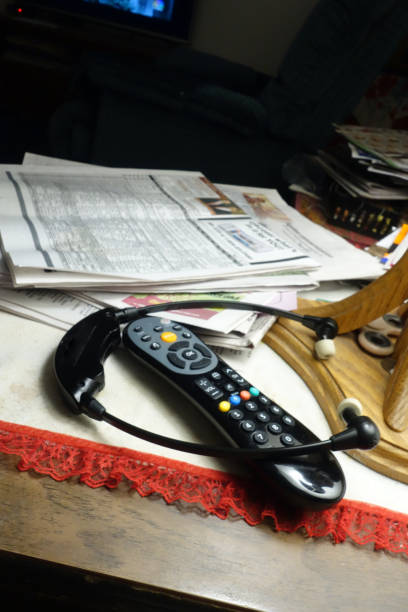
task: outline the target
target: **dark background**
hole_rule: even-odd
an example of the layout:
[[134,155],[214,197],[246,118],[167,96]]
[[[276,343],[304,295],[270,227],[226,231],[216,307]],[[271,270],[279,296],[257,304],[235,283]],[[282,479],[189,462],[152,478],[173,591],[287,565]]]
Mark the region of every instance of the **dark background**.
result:
[[141,32],[129,32],[88,22],[57,27],[31,19],[12,16],[7,10],[10,0],[0,0],[0,80],[1,84],[0,109],[0,163],[20,163],[25,151],[48,153],[47,128],[49,117],[69,94],[72,78],[81,55],[89,51],[105,51],[121,58],[124,62],[133,63],[142,62],[147,64],[176,46],[187,44],[196,49],[238,62],[271,75],[275,74],[285,52],[317,0],[288,0],[283,4],[278,0],[258,0],[254,3],[246,0],[196,0],[189,42],[185,43],[147,35]]

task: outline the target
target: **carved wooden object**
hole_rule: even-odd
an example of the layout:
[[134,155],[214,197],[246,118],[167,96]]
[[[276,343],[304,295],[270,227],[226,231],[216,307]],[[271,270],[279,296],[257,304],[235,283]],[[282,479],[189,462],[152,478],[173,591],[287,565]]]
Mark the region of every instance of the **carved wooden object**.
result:
[[365,413],[375,421],[381,431],[381,440],[377,447],[369,451],[353,450],[348,453],[370,467],[395,479],[408,483],[408,326],[406,325],[396,344],[394,355],[395,363],[391,373],[383,367],[383,359],[365,353],[356,343],[354,331],[401,305],[408,297],[408,252],[392,269],[350,297],[335,303],[321,304],[300,299],[298,312],[333,317],[338,323],[340,335],[335,340],[336,354],[327,361],[318,361],[314,354],[314,333],[289,320],[279,319],[266,335],[264,341],[280,355],[304,380],[315,396],[333,432],[341,431],[345,427],[336,411],[340,401],[346,397],[355,397],[361,401]]

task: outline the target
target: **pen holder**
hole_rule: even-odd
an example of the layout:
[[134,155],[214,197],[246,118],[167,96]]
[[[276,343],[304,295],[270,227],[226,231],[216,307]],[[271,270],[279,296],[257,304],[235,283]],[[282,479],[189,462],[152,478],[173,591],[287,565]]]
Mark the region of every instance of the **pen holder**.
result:
[[378,240],[386,235],[390,232],[392,227],[398,227],[401,221],[401,217],[397,209],[390,206],[388,202],[373,203],[364,198],[352,197],[339,185],[334,182],[330,186],[327,197],[329,223]]

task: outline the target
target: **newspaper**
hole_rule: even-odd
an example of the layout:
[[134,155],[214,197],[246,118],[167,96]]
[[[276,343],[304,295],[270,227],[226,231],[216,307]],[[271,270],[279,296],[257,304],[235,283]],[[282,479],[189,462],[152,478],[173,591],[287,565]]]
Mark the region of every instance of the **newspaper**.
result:
[[[8,289],[0,288],[0,310],[8,312],[65,331],[85,317],[107,306],[122,308],[132,305],[136,306],[181,299],[187,299],[189,295],[153,296],[130,296],[122,300],[113,294],[96,294],[94,299],[92,295],[70,294],[60,290],[38,289]],[[210,345],[219,352],[222,348],[249,356],[275,321],[277,317],[251,312],[239,311],[228,309],[206,308],[192,309],[181,311],[174,310],[154,314],[194,327],[197,334]],[[296,292],[275,292],[266,294],[211,294],[199,295],[200,299],[227,299],[253,302],[270,306],[284,310],[294,310],[297,306]]]
[[[140,294],[120,294],[101,292],[85,292],[81,293],[75,292],[73,296],[99,306],[113,306],[117,308],[136,307],[142,307],[156,304],[194,299],[201,300],[228,300],[238,302],[244,302],[278,308],[284,310],[293,310],[297,308],[296,292],[281,292],[275,291],[273,292],[239,293],[212,293],[189,295],[191,294],[156,294],[152,295]],[[156,312],[155,316],[163,316],[174,321],[199,328],[206,332],[210,331],[225,334],[233,332],[240,335],[248,333],[253,325],[255,317],[253,312],[212,307],[203,307],[197,308],[192,307],[182,310],[172,309],[161,312]]]
[[[224,291],[269,290],[274,287],[289,291],[297,287],[303,290],[316,288],[320,281],[367,279],[377,278],[384,272],[384,268],[376,258],[352,245],[348,241],[308,219],[293,207],[288,205],[275,189],[237,186],[219,184],[215,186],[249,216],[266,226],[272,231],[285,239],[318,263],[319,267],[313,271],[302,272],[293,270],[286,272],[271,272],[243,278],[241,284],[239,278],[204,281],[197,281],[189,286],[171,281],[163,290],[167,292],[174,291],[204,292],[217,290]],[[41,155],[25,153],[23,165],[85,167],[85,164],[63,160]],[[155,290],[151,285],[144,285],[140,292],[150,293]],[[103,168],[92,166],[94,173],[107,171]],[[119,286],[103,288],[107,291],[122,290]]]
[[78,322],[85,317],[102,308],[102,305],[92,304],[87,301],[74,296],[68,295],[61,291],[56,290],[38,289],[20,289],[20,290],[0,288],[0,309],[34,321],[40,322],[64,331],[69,330],[71,326]]
[[[220,298],[242,300],[271,305],[283,309],[296,309],[296,295],[292,289],[299,286],[309,288],[316,284],[305,274],[299,272],[293,275],[278,273],[271,275],[260,274],[244,278],[237,294],[220,293],[230,286],[232,290],[241,282],[241,278],[212,280],[190,285],[181,282],[179,291],[188,286],[194,292],[194,296],[176,294],[177,285],[173,282],[163,283],[172,293],[165,296],[150,295],[145,297],[126,294],[124,298],[120,293],[110,295],[111,299],[105,299],[106,295],[100,292],[95,293],[95,299],[89,294],[71,293],[42,289],[28,289],[10,290],[12,284],[8,270],[1,259],[2,269],[0,292],[0,308],[7,311],[65,330],[88,314],[109,304],[122,307],[136,304],[135,298],[144,303],[148,301],[161,299],[165,301],[191,297]],[[258,315],[252,312],[237,311],[222,309],[192,309],[189,313],[177,311],[166,313],[167,316],[194,326],[200,335],[211,334],[207,339],[208,343],[219,351],[224,345],[228,351],[232,350],[249,355],[254,347],[260,342],[264,334],[274,321],[275,317]],[[197,295],[203,290],[205,282],[210,287],[215,282],[217,294]],[[228,219],[236,215],[244,218],[245,213],[231,205],[228,211]],[[287,284],[292,291],[276,291],[276,287],[284,289]],[[248,295],[246,284],[256,293]],[[34,165],[38,163],[37,156],[32,156]],[[44,158],[48,165],[50,158]],[[88,278],[84,284],[86,288]]]
[[[66,331],[73,325],[85,317],[109,305],[121,308],[131,305],[140,305],[163,301],[185,299],[189,296],[131,296],[126,300],[118,300],[114,294],[95,294],[95,300],[92,295],[70,294],[60,290],[38,289],[0,289],[0,309],[7,312]],[[181,322],[195,328],[196,333],[206,342],[218,350],[222,347],[244,353],[248,356],[261,340],[266,332],[277,319],[273,316],[228,309],[206,308],[179,311],[174,310],[156,314],[153,316],[164,316],[169,319]],[[227,294],[219,295],[209,294],[198,296],[203,299],[224,299],[252,301],[284,310],[294,310],[297,306],[296,292],[276,292],[274,293],[249,295],[243,294]]]
[[408,134],[406,130],[393,129],[368,126],[348,125],[335,125],[336,131],[357,147],[377,158],[377,162],[381,163],[397,170],[408,171]]
[[0,253],[0,287],[10,287],[12,286],[10,274],[6,264],[3,257],[2,257]]
[[360,173],[350,169],[346,164],[327,152],[319,151],[319,155],[314,157],[315,161],[340,185],[353,197],[359,197],[377,200],[384,200],[386,199],[395,201],[406,200],[408,197],[408,190],[406,186],[386,186],[374,180],[369,180]]
[[[91,296],[71,295],[59,290],[39,289],[8,289],[0,288],[0,309],[7,312],[65,331],[85,317],[110,304],[119,308],[128,306],[132,302],[114,300],[110,303],[106,300],[96,299],[92,301]],[[220,309],[202,309],[186,311],[170,311],[162,314],[167,318],[180,321],[195,328],[196,332],[210,345],[217,349],[223,347],[249,356],[267,331],[275,321],[276,317],[249,312]],[[287,310],[293,310],[297,307],[296,293],[278,293],[265,295],[263,299],[258,295],[259,301],[265,304]],[[226,294],[221,297],[228,299],[251,299],[250,295],[237,296]],[[153,296],[137,299],[138,304],[152,303]],[[208,299],[215,299],[214,295],[199,296]],[[156,300],[161,299],[165,300],[165,296],[156,296]],[[181,296],[173,296],[173,299],[181,299]],[[160,316],[159,312],[154,316]]]
[[[19,257],[26,258],[26,263],[15,267],[12,258],[13,249],[6,251],[3,238],[3,247],[9,266],[0,257],[0,309],[65,330],[88,314],[110,304],[122,307],[141,299],[163,299],[167,301],[190,297],[224,298],[255,302],[286,310],[296,309],[296,289],[306,290],[318,286],[320,279],[376,277],[383,271],[376,260],[308,220],[282,200],[277,191],[224,185],[213,185],[199,173],[179,173],[91,168],[75,163],[75,174],[69,162],[27,155],[23,167],[2,167],[15,190],[18,203],[7,198],[7,190],[0,190],[1,230]],[[163,238],[163,227],[173,229],[175,223],[189,224],[201,231],[195,250],[219,237],[217,230],[205,228],[208,220],[213,224],[246,222],[237,228],[257,227],[253,244],[259,247],[259,236],[264,236],[266,232],[279,237],[280,256],[287,244],[315,266],[315,270],[271,268],[262,258],[262,249],[255,249],[228,277],[224,268],[220,276],[175,278],[173,273],[161,281],[151,275],[146,281],[123,275],[75,270],[60,270],[44,266],[44,256],[73,257],[48,246],[53,239],[59,247],[57,228],[64,234],[75,217],[78,237],[71,228],[69,247],[90,241],[94,248],[89,250],[97,266],[101,258],[106,262],[105,243],[99,251],[95,248],[94,223],[112,224],[112,214],[117,208],[114,198],[101,206],[94,188],[101,175],[104,189],[114,189],[117,177],[125,175],[139,187],[138,198],[133,198],[120,221],[133,222],[139,230],[147,210],[151,227],[160,232],[157,267],[166,265],[172,239],[181,235],[174,231]],[[232,351],[249,356],[276,318],[248,312],[212,309],[202,313],[194,309],[188,313],[166,312],[166,316],[193,326],[202,338],[219,352]],[[95,205],[91,219],[79,217],[83,227],[76,220],[81,201],[90,199]],[[43,265],[39,269],[32,266],[33,255],[38,256],[34,236],[43,240],[48,249],[39,250]],[[70,186],[66,187],[67,177],[77,176],[76,190],[81,187],[79,202],[72,203]],[[12,289],[18,275],[21,285],[60,287],[65,291],[46,289]],[[212,246],[217,257],[217,267],[225,254],[216,240]],[[150,181],[156,186],[166,186],[166,195],[170,203],[152,188]],[[245,251],[242,233],[231,251]],[[123,180],[119,179],[120,188],[113,194],[123,201]],[[144,263],[130,248],[130,255],[137,264]],[[113,230],[110,235],[102,234],[110,245],[115,239]],[[28,179],[36,181],[36,198],[29,197],[34,188]],[[70,205],[75,215],[66,215]],[[260,271],[259,266],[266,263],[268,267]],[[143,238],[153,241],[154,234]],[[83,258],[89,251],[80,250]],[[118,232],[118,225],[114,223],[112,228]],[[111,257],[115,263],[116,250]],[[50,212],[53,224],[49,223]],[[167,295],[158,295],[159,290]]]
[[[194,327],[197,334],[208,344],[219,349],[223,348],[244,353],[249,356],[252,350],[257,346],[276,319],[275,316],[229,309],[207,308],[202,307],[179,310],[168,310],[162,313],[158,312],[154,316],[161,316]],[[190,299],[194,298],[203,299],[222,299],[236,301],[241,301],[273,307],[282,310],[290,311],[297,309],[297,297],[296,292],[285,292],[277,291],[266,293],[259,292],[252,294],[233,294],[229,293],[221,294],[202,294],[192,296],[188,294],[152,295],[120,295],[112,293],[90,292],[73,294],[82,300],[88,300],[90,304],[97,304],[99,307],[109,305],[120,308],[131,306],[142,306],[164,302]]]
[[[318,287],[318,281],[310,277],[309,273],[293,270],[289,273],[283,272],[260,274],[253,276],[240,276],[229,278],[177,283],[171,281],[160,283],[141,283],[133,289],[141,293],[155,293],[159,287],[162,292],[171,293],[187,292],[192,293],[215,292],[247,292],[279,290],[280,291],[309,290]],[[0,287],[10,288],[14,287],[11,275],[4,258],[0,251]],[[127,293],[132,292],[132,284],[125,280],[124,284],[119,283],[112,286],[108,281],[106,286],[97,284],[96,291]],[[68,273],[65,278],[64,289],[70,287],[87,289],[92,288],[94,277],[89,275],[89,283],[85,274],[81,275],[82,282],[69,283],[71,277]],[[29,275],[33,281],[33,272]],[[35,283],[29,286],[35,287]]]
[[319,267],[315,270],[308,272],[309,279],[319,282],[326,281],[338,281],[362,279],[374,279],[384,274],[384,267],[379,260],[363,250],[359,249],[340,236],[307,218],[294,208],[286,204],[277,191],[259,188],[250,188],[225,185],[219,185],[225,194],[250,215],[253,215],[267,227],[272,228],[282,239],[286,240],[319,263]]
[[257,274],[287,270],[310,270],[318,268],[317,262],[249,215],[199,173],[110,169],[96,172],[88,167],[66,167],[11,166],[0,169],[0,225],[2,249],[14,286],[58,287],[126,285],[137,287],[146,282],[156,286],[168,282],[189,282],[237,277],[253,277]]
[[230,335],[212,335],[202,329],[199,333],[202,340],[213,347],[220,356],[226,351],[234,351],[244,356],[249,357],[256,346],[260,343],[267,332],[275,321],[277,317],[271,317],[264,315],[258,315],[254,320],[250,330],[246,334],[238,335],[228,334]]

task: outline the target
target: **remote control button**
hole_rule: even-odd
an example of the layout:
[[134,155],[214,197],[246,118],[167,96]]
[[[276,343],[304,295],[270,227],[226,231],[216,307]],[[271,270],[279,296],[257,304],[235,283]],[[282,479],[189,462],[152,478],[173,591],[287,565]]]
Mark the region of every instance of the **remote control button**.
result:
[[196,359],[198,355],[197,352],[191,349],[187,349],[182,352],[182,355],[185,359],[190,360],[194,360]]
[[202,377],[200,377],[194,381],[196,385],[200,388],[204,390],[208,387],[213,385],[212,384],[211,382],[208,378]]
[[244,415],[242,411],[238,409],[232,409],[234,410],[230,410],[228,415],[229,417],[230,418],[234,420],[240,420],[242,419]]
[[219,380],[223,377],[222,376],[218,371],[215,371],[211,373],[211,377],[215,380]]
[[256,431],[253,435],[253,437],[254,441],[258,444],[264,444],[268,442],[268,434],[262,431]]
[[235,373],[235,369],[234,371],[233,369],[229,367],[225,367],[224,366],[223,371],[228,377],[231,373]]
[[218,405],[218,409],[222,412],[227,412],[230,410],[231,406],[230,402],[226,401],[221,401]]
[[256,388],[251,386],[249,389],[250,394],[254,397],[258,397],[260,393],[260,391]]
[[245,420],[241,422],[241,427],[244,431],[249,432],[251,432],[255,430],[255,426],[256,427],[254,422],[250,420]]
[[179,324],[174,324],[173,326],[172,324],[172,329],[176,331],[178,331],[182,329],[182,326]]
[[222,391],[211,383],[209,379],[204,377],[200,377],[194,381],[197,386],[213,399],[220,399],[224,395]]
[[258,400],[263,406],[266,406],[270,404],[272,402],[267,397],[263,395],[259,395]]
[[178,341],[171,345],[168,349],[170,351],[176,351],[189,346],[189,342],[187,341]]
[[283,433],[280,437],[281,442],[286,446],[292,446],[295,444],[295,440],[293,436],[292,435],[287,433]]
[[206,389],[207,396],[208,394],[212,399],[217,400],[223,397],[224,396],[223,392],[219,389],[215,387],[214,387]]
[[233,405],[239,405],[241,402],[241,398],[238,396],[240,395],[231,395],[229,398],[230,403]]
[[160,336],[163,341],[168,343],[173,342],[177,340],[177,336],[174,332],[166,331],[165,331]]
[[266,423],[270,421],[270,416],[264,411],[260,411],[262,412],[258,412],[256,415],[257,420],[263,423]]
[[150,341],[152,339],[150,335],[148,334],[143,334],[145,335],[141,336],[141,341],[146,342]]
[[185,365],[185,361],[182,360],[174,353],[169,352],[167,355],[168,360],[175,366],[181,369],[184,369],[186,364]]
[[291,427],[295,425],[295,421],[294,418],[288,415],[284,415],[282,418],[282,422]]
[[245,386],[247,383],[247,381],[241,376],[240,376],[234,381],[240,386]]
[[156,350],[160,349],[161,345],[160,344],[156,342],[152,342],[150,346],[150,347],[152,350]]
[[229,393],[233,393],[236,389],[235,385],[232,384],[232,383],[228,383],[224,385],[224,389]]
[[251,394],[246,390],[241,390],[239,394],[242,399],[245,400],[249,400],[251,396]]
[[273,423],[269,423],[267,427],[270,432],[276,435],[281,433],[282,432],[282,428],[280,424],[275,422],[271,422]]
[[192,336],[192,334],[188,331],[183,331],[182,333],[182,337],[187,338],[191,338]]
[[278,405],[274,404],[271,406],[269,406],[269,411],[275,416],[281,416],[283,413],[283,411]]
[[163,326],[161,325],[157,325],[153,327],[153,330],[156,332],[162,332],[163,330]]
[[137,332],[141,332],[143,329],[142,325],[138,325],[140,324],[136,325],[132,327],[132,331]]
[[235,381],[236,380],[240,378],[240,376],[236,371],[229,367],[225,367],[224,370],[224,372],[230,379]]
[[258,405],[253,401],[247,401],[246,403],[245,401],[245,406],[248,411],[255,412],[258,410]]
[[202,344],[196,343],[193,346],[193,348],[200,352],[204,357],[211,358],[212,354],[210,350]]
[[190,368],[192,370],[202,369],[208,366],[211,362],[211,360],[206,358],[204,358],[196,362],[192,362]]

